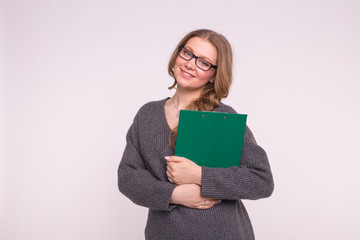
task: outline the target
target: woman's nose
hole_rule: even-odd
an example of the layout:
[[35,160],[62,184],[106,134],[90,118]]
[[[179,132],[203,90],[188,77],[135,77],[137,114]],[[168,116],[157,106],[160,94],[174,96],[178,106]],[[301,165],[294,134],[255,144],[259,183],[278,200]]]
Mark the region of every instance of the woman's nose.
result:
[[185,66],[186,68],[191,69],[193,70],[195,67],[195,58],[192,59],[188,61],[186,61]]

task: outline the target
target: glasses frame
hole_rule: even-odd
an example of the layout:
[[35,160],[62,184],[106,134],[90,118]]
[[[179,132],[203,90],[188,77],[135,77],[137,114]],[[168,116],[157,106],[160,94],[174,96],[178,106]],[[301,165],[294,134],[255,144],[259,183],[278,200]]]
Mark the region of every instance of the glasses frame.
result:
[[[201,57],[196,56],[193,52],[184,46],[181,46],[179,47],[178,56],[187,61],[189,61],[194,58],[195,58],[195,65],[200,69],[204,71],[208,71],[212,68],[217,69],[217,66],[212,64],[212,63],[205,59]],[[204,69],[198,66],[198,60],[199,58],[209,63],[210,65],[209,69]],[[181,56],[180,53],[182,49],[186,49],[188,51],[192,54],[191,58],[187,59]]]

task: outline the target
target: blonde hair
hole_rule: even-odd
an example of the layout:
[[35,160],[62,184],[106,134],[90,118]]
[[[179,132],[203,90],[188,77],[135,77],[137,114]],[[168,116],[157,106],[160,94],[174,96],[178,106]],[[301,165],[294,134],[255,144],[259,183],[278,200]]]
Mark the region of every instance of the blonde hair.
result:
[[[233,59],[231,46],[224,36],[208,29],[200,29],[188,33],[178,44],[173,52],[168,65],[168,72],[170,76],[174,78],[174,83],[169,88],[170,90],[176,87],[177,83],[174,73],[174,66],[179,52],[179,48],[185,45],[192,37],[199,37],[210,42],[217,50],[217,67],[214,79],[213,78],[214,83],[209,82],[205,85],[201,95],[199,98],[191,102],[186,108],[187,110],[204,111],[210,111],[219,106],[222,98],[227,98],[232,80],[232,69]],[[172,147],[175,147],[177,132],[177,126],[171,132],[169,136],[169,142]]]

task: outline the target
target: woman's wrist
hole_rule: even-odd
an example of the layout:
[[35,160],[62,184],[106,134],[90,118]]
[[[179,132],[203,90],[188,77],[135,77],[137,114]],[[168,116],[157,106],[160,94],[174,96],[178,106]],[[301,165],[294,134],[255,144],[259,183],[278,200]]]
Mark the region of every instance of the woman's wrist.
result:
[[203,167],[199,166],[198,167],[195,180],[195,184],[199,185],[200,187],[202,183],[202,168]]
[[173,204],[178,204],[177,197],[178,192],[179,188],[179,186],[176,186],[173,191],[170,199],[170,203]]

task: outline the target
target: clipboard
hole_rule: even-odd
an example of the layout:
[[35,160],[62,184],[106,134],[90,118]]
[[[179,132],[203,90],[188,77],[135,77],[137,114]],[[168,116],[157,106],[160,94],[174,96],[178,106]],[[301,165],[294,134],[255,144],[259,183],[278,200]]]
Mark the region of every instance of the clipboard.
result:
[[240,162],[245,132],[247,116],[246,114],[241,114],[214,112],[205,112],[199,111],[181,110],[180,112],[178,128],[175,151],[175,156],[185,157],[193,161],[200,166],[219,168],[227,168],[233,166],[239,166]]

